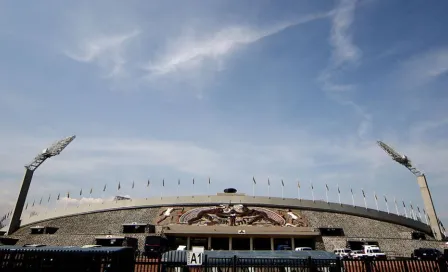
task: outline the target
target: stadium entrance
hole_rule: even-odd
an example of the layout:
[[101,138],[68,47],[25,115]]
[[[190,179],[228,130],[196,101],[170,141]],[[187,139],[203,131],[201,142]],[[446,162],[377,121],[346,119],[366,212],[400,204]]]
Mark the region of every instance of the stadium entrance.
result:
[[168,235],[169,247],[170,249],[174,250],[181,246],[186,246],[187,251],[193,247],[203,247],[210,250],[278,250],[285,247],[293,249],[296,247],[310,247],[315,249],[316,245],[315,238],[287,237],[259,237],[225,236],[180,236]]

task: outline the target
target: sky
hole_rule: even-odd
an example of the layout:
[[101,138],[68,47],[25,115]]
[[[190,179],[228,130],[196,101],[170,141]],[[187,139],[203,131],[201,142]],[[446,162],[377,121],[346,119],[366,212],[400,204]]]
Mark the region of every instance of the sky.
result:
[[447,96],[448,70],[447,2],[440,0],[425,1],[411,0],[357,0],[317,1],[312,0],[180,1],[169,0],[159,1],[66,1],[47,0],[38,2],[4,1],[0,4],[0,215],[13,209],[25,167],[39,152],[59,139],[75,134],[77,138],[58,156],[48,160],[36,171],[28,196],[28,212],[39,207],[62,207],[55,199],[59,193],[62,199],[69,191],[71,203],[93,202],[119,194],[137,198],[174,195],[215,194],[230,186],[251,196],[254,176],[256,195],[267,195],[269,178],[271,196],[282,196],[282,179],[284,197],[298,197],[297,182],[301,184],[300,197],[311,199],[311,183],[316,199],[325,199],[327,184],[329,201],[338,202],[337,187],[341,190],[341,202],[351,204],[350,188],[354,190],[356,205],[363,206],[362,189],[369,207],[376,208],[374,194],[378,196],[379,209],[386,210],[385,196],[391,211],[396,211],[392,199],[397,198],[400,213],[404,213],[402,202],[423,208],[422,200],[415,177],[407,169],[391,160],[375,141],[382,140],[410,158],[416,167],[426,174],[439,217],[448,224],[447,198],[448,124]]

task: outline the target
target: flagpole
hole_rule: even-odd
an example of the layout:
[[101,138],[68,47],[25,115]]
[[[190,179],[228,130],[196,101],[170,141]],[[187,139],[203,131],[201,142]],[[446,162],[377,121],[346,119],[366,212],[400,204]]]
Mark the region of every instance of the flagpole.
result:
[[314,191],[313,184],[312,186],[312,181],[310,180],[311,187],[312,197],[313,202],[315,202]]
[[339,184],[337,184],[338,190],[338,200],[340,205],[342,206],[341,198]]
[[[91,197],[93,188],[92,187],[89,194],[89,198],[93,198]],[[89,206],[91,206],[91,202],[89,202]]]
[[413,208],[412,202],[410,201],[411,212],[412,216],[411,214],[412,219],[416,220],[416,215]]
[[[147,187],[149,191],[150,189],[150,179],[148,179],[147,183]],[[146,199],[147,199],[147,198],[146,197]]]
[[270,198],[270,181],[268,177],[268,198]]
[[65,211],[67,209],[68,205],[69,198],[70,196],[68,191],[67,194],[67,195],[65,203]]
[[397,202],[396,199],[395,195],[394,197],[394,201],[396,210],[396,214],[399,215],[400,215]]
[[[116,194],[117,197],[119,195],[119,191],[121,187],[120,180],[117,188],[117,194],[116,192],[117,196]],[[116,204],[118,200],[118,199],[119,198],[115,198]]]
[[211,179],[209,176],[208,181],[208,195],[210,198],[210,191]]
[[285,181],[281,180],[282,184],[282,199],[284,199],[284,182]]
[[367,208],[368,210],[366,199],[364,190],[362,188],[363,197],[366,210]]
[[47,202],[46,209],[45,213],[47,213],[49,208],[50,202],[51,194],[50,194]]
[[352,202],[352,206],[355,207],[355,203],[353,190],[351,187],[351,192]]
[[375,200],[377,211],[379,211],[378,201],[377,197],[376,192],[374,192],[375,198]]
[[402,200],[403,205],[405,213],[405,217],[408,218],[408,215],[404,201]]
[[255,189],[256,181],[254,177],[253,178],[253,196],[255,199]]
[[418,214],[419,219],[420,217],[420,221],[422,221],[421,213],[419,207],[420,206],[417,206]]
[[384,195],[385,203],[386,203],[387,213],[389,214],[390,213],[387,199],[386,195]]

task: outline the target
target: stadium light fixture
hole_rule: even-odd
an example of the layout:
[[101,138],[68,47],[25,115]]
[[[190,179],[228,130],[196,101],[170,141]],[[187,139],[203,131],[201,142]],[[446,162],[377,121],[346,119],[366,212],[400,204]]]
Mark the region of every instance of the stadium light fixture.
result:
[[441,227],[440,221],[437,216],[436,212],[432,198],[424,173],[416,168],[408,157],[397,152],[393,148],[381,141],[377,141],[377,144],[395,161],[404,166],[413,174],[417,177],[417,182],[420,188],[420,190],[423,200],[426,211],[430,221],[429,224],[435,239],[438,240],[444,240],[444,234]]
[[59,155],[76,137],[75,135],[65,138],[56,142],[49,147],[45,149],[35,157],[31,163],[25,165],[25,173],[20,189],[18,197],[16,203],[9,226],[7,233],[8,236],[18,230],[20,226],[20,220],[23,210],[29,189],[33,175],[36,169],[49,158]]

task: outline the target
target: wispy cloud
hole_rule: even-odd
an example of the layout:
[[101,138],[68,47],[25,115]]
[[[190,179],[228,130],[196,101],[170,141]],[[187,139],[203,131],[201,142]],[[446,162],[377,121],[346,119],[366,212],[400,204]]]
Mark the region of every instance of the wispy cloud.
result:
[[183,36],[169,44],[165,54],[155,60],[151,60],[145,68],[148,72],[150,77],[167,75],[168,74],[181,71],[197,70],[201,68],[209,61],[216,65],[215,69],[221,68],[223,59],[238,48],[258,41],[265,38],[276,34],[290,27],[295,26],[319,19],[327,17],[330,13],[318,13],[303,17],[297,20],[291,22],[283,23],[270,27],[262,29],[246,26],[233,26],[225,27],[205,38],[198,38],[196,34],[193,30],[189,30]]
[[94,38],[89,37],[79,42],[78,48],[74,50],[66,50],[64,53],[70,58],[78,62],[93,63],[106,70],[106,77],[114,77],[123,75],[124,71],[123,67],[128,61],[126,58],[127,46],[132,40],[140,34],[140,30],[134,30],[127,33],[123,33],[114,35],[98,35]]
[[318,79],[327,95],[342,105],[351,106],[361,118],[357,131],[358,137],[365,138],[369,133],[372,127],[372,116],[366,112],[364,108],[356,103],[351,97],[356,88],[355,83],[342,83],[338,82],[338,77],[345,72],[347,67],[352,67],[358,64],[362,55],[361,50],[357,47],[353,41],[352,32],[352,27],[354,20],[355,11],[357,4],[357,0],[340,0],[332,14],[332,23],[329,41],[332,49],[331,58],[326,68],[323,70]]
[[432,49],[423,53],[414,56],[401,64],[400,71],[401,75],[400,80],[405,84],[411,87],[420,86],[431,82],[435,80],[444,75],[448,74],[448,47],[444,47],[442,48]]
[[361,56],[361,50],[352,42],[352,31],[351,27],[354,20],[354,16],[357,0],[340,0],[336,8],[332,13],[332,23],[329,41],[332,48],[331,58],[329,64],[321,74],[319,78],[320,82],[323,84],[323,90],[330,92],[337,92],[337,93],[354,90],[355,86],[351,84],[343,84],[335,82],[337,75],[348,65],[352,65],[357,63]]
[[333,48],[331,67],[334,68],[338,68],[345,64],[357,62],[361,56],[361,50],[352,42],[352,30],[351,28],[354,21],[354,16],[357,0],[341,0],[336,8],[332,21],[332,27],[331,31],[330,42]]

